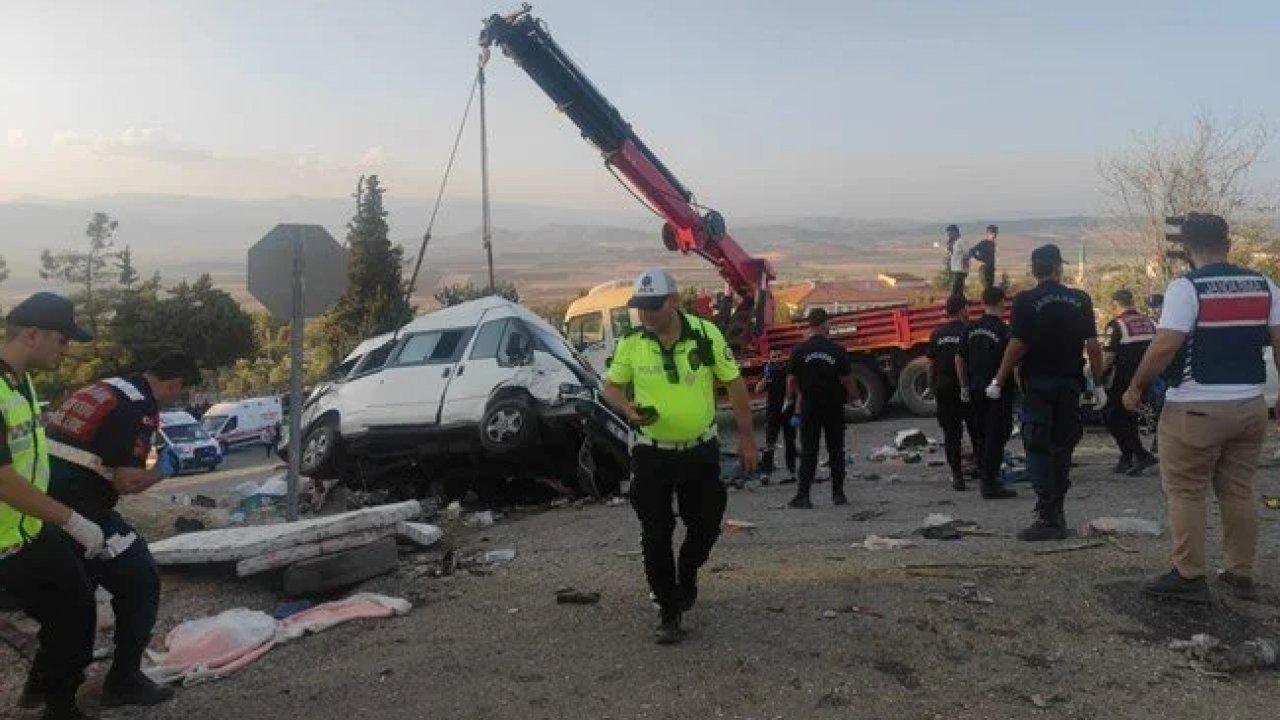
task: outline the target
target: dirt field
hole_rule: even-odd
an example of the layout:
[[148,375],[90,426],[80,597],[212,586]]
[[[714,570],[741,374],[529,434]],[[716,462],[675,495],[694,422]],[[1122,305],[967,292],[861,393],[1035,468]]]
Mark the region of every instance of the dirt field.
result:
[[[1141,578],[1167,569],[1167,538],[1136,538],[1048,555],[1041,551],[1079,546],[1083,539],[1028,546],[1008,536],[1029,521],[1032,498],[1024,485],[1020,499],[995,503],[951,490],[940,467],[864,462],[865,452],[908,424],[938,435],[931,421],[897,419],[849,428],[858,461],[851,485],[851,506],[832,508],[826,484],[817,486],[814,511],[781,510],[790,486],[731,492],[728,517],[758,523],[757,530],[724,536],[703,576],[700,604],[685,619],[691,635],[681,647],[656,647],[650,637],[657,616],[648,601],[638,550],[638,525],[629,507],[598,505],[510,515],[482,532],[446,523],[446,542],[463,552],[515,547],[518,557],[490,573],[429,577],[443,549],[404,557],[399,570],[361,588],[410,598],[416,607],[407,618],[350,624],[277,648],[239,675],[180,691],[174,703],[148,711],[118,712],[109,717],[231,719],[304,717],[315,720],[362,718],[822,718],[1275,718],[1280,674],[1266,671],[1223,679],[1202,675],[1167,644],[1205,630],[1227,639],[1280,638],[1280,593],[1270,585],[1256,604],[1227,599],[1204,611],[1149,601],[1136,592]],[[1163,498],[1154,469],[1138,480],[1111,475],[1116,450],[1096,430],[1082,444],[1067,512],[1074,528],[1100,516],[1135,516],[1164,522]],[[187,619],[240,605],[270,611],[280,602],[269,580],[247,583],[212,574],[166,574],[161,631]],[[911,533],[930,512],[975,522],[988,533],[888,552],[854,548],[869,534]],[[1259,577],[1280,578],[1280,512],[1260,506]],[[0,707],[13,707],[25,667],[10,649],[0,644]],[[556,605],[555,590],[569,586],[603,595],[596,606]],[[1263,469],[1259,495],[1280,495],[1276,466]],[[96,678],[82,696],[96,703]]]

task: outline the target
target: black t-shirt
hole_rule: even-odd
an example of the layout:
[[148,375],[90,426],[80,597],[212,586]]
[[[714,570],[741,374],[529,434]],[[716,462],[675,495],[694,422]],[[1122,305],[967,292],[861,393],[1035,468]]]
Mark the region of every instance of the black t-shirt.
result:
[[780,360],[770,362],[765,365],[763,373],[768,400],[775,404],[780,404],[785,398],[788,374],[788,368],[786,363]]
[[[29,404],[33,401],[25,378],[17,373],[4,361],[0,359],[0,373],[9,386],[16,389],[20,395],[26,399]],[[9,429],[3,417],[0,415],[0,467],[8,466],[13,464],[13,457],[8,442]],[[38,408],[33,408],[33,414],[38,414]]]
[[960,320],[952,320],[936,328],[931,334],[927,355],[933,363],[934,389],[944,389],[958,386],[955,364],[955,359],[960,350],[967,328],[967,323]]
[[790,373],[796,376],[800,390],[802,407],[842,407],[848,399],[841,379],[850,375],[852,371],[850,358],[846,350],[826,337],[814,336],[802,343],[793,350],[790,363]]
[[[72,394],[50,418],[47,429],[50,439],[97,455],[106,467],[144,468],[151,448],[152,437],[158,425],[158,406],[144,377],[134,376],[123,378],[142,394],[142,401],[133,401],[122,391],[105,382],[89,385]],[[120,497],[109,481],[87,468],[52,456],[50,467],[50,495],[90,518],[97,518],[115,506]]]
[[1084,365],[1083,348],[1086,340],[1096,336],[1093,304],[1089,295],[1081,290],[1066,287],[1055,281],[1042,281],[1036,288],[1016,294],[1012,308],[1011,335],[1028,346],[1021,363],[1024,378],[1038,375],[1077,379],[1082,378]]
[[986,266],[994,266],[996,257],[996,245],[994,241],[988,239],[984,239],[975,245],[971,252],[971,257],[981,262]]
[[968,373],[967,382],[971,388],[980,390],[985,388],[994,378],[999,369],[1010,335],[1009,328],[1001,318],[989,314],[985,314],[969,326],[960,348],[960,355],[965,359]]

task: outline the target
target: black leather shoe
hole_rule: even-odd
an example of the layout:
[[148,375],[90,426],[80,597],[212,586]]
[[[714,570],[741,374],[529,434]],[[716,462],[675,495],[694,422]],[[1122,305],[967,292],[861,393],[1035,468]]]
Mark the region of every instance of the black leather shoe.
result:
[[1210,603],[1211,599],[1207,583],[1203,577],[1192,579],[1186,579],[1175,569],[1168,573],[1153,579],[1144,585],[1144,592],[1149,595],[1162,598],[1203,605]]
[[130,705],[147,707],[157,705],[170,700],[174,693],[172,689],[157,685],[140,672],[124,680],[116,680],[110,677],[104,682],[101,704],[103,708],[112,708]]
[[848,504],[848,500],[845,494],[842,491],[833,493],[832,501],[834,506],[843,506]]
[[1136,458],[1130,468],[1126,473],[1130,477],[1140,476],[1147,468],[1158,465],[1158,459],[1151,455]]
[[1033,542],[1066,539],[1068,535],[1066,527],[1054,521],[1038,518],[1029,527],[1024,529],[1017,534],[1017,538],[1022,541]]
[[963,491],[967,490],[965,475],[961,474],[955,474],[952,479],[952,489],[958,491]]
[[43,682],[43,676],[33,670],[28,676],[21,695],[20,696],[18,702],[19,707],[26,709],[35,709],[45,705],[45,692]]
[[1235,575],[1228,571],[1222,571],[1217,577],[1218,582],[1228,588],[1236,598],[1246,600],[1256,600],[1258,596],[1256,585],[1252,578],[1243,576]]
[[982,488],[981,497],[986,500],[1011,499],[1017,497],[1017,492],[1001,485],[989,485]]
[[809,497],[796,496],[786,505],[790,508],[797,509],[812,509],[813,505]]
[[660,645],[672,645],[680,643],[684,638],[685,633],[681,625],[681,615],[679,611],[663,611],[661,617],[661,623],[655,631],[655,641]]

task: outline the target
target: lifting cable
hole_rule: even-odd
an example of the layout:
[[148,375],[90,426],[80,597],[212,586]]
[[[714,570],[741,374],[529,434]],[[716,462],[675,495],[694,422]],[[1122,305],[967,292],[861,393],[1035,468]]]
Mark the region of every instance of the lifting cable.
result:
[[482,76],[483,68],[477,72],[470,90],[460,125],[458,129],[426,230],[424,234],[413,272],[406,286],[406,301],[410,300],[422,265],[427,247],[432,235],[432,230],[442,203],[443,196],[452,170],[467,121]]

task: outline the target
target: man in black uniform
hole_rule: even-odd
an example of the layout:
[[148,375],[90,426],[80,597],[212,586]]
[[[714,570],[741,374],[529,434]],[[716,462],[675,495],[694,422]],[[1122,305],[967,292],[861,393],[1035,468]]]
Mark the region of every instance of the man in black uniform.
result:
[[1123,287],[1112,294],[1114,317],[1105,328],[1106,344],[1104,351],[1104,372],[1109,375],[1108,403],[1104,411],[1104,421],[1121,454],[1114,472],[1136,476],[1159,461],[1144,447],[1139,433],[1138,416],[1124,408],[1122,398],[1156,332],[1155,322],[1149,317],[1135,310],[1133,292]]
[[984,291],[985,290],[996,286],[996,243],[999,231],[997,225],[991,224],[986,227],[986,234],[984,240],[980,241],[971,251],[971,257],[982,264],[981,278]]
[[975,432],[976,426],[972,421],[969,404],[969,391],[959,380],[956,361],[967,329],[967,302],[963,296],[953,295],[946,302],[947,322],[936,328],[931,335],[927,355],[929,359],[929,382],[937,403],[937,418],[944,435],[945,454],[952,476],[954,490],[961,491],[966,489],[962,460],[962,443],[964,427],[968,427],[976,458],[981,462],[981,455],[978,451],[981,446],[980,434]]
[[777,440],[780,432],[783,438],[785,465],[789,475],[782,483],[794,482],[797,462],[796,429],[793,424],[794,408],[786,402],[786,396],[788,372],[787,363],[779,353],[774,353],[764,367],[762,376],[755,388],[756,393],[767,393],[765,447],[761,459],[760,470],[766,474],[762,480],[762,484],[767,484],[769,479],[767,474],[775,470],[775,453]]
[[987,499],[1006,499],[1016,497],[1016,492],[1003,486],[1000,480],[1000,471],[1003,464],[1005,446],[1012,432],[1013,393],[1003,394],[1001,398],[992,400],[986,396],[985,389],[995,377],[1009,341],[1009,329],[1001,317],[1006,297],[1002,287],[989,287],[983,292],[984,314],[967,328],[956,359],[957,373],[970,400],[970,411],[975,427],[980,428],[981,447],[975,449],[981,474],[982,498]]
[[1037,495],[1034,523],[1017,535],[1024,541],[1063,539],[1068,535],[1064,506],[1073,452],[1083,433],[1080,415],[1080,400],[1083,389],[1083,355],[1086,350],[1094,380],[1093,405],[1100,410],[1107,401],[1101,381],[1101,349],[1097,341],[1092,300],[1086,292],[1061,285],[1063,260],[1059,247],[1051,244],[1034,249],[1031,256],[1032,271],[1039,285],[1014,297],[1012,312],[1011,339],[998,372],[984,394],[991,400],[1000,399],[1015,367],[1020,366],[1023,385],[1022,434],[1027,456],[1027,464]]
[[808,509],[813,507],[810,496],[810,490],[815,477],[820,438],[825,437],[831,475],[833,505],[844,505],[848,502],[845,494],[844,405],[860,400],[860,393],[853,380],[851,359],[845,349],[829,339],[829,316],[825,310],[817,308],[809,312],[810,337],[794,349],[790,361],[790,376],[788,380],[788,401],[800,416],[800,468],[796,496],[788,503],[791,508]]
[[172,697],[172,690],[154,685],[139,668],[152,634],[158,610],[160,590],[159,573],[145,541],[114,509],[121,495],[141,493],[179,470],[180,461],[172,448],[162,450],[153,469],[145,469],[158,421],[159,408],[178,401],[187,387],[200,383],[200,373],[192,357],[176,352],[162,355],[144,373],[107,379],[74,392],[49,419],[48,427],[51,462],[51,495],[98,524],[113,551],[111,556],[85,561],[90,580],[111,593],[115,622],[113,664],[103,684],[102,706],[155,705]]

